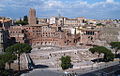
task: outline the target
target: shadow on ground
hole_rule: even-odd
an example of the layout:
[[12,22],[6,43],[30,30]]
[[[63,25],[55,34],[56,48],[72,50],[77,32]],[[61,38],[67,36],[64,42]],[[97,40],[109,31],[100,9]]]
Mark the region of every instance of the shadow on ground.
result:
[[34,65],[34,69],[39,68],[48,68],[50,66],[44,65]]
[[42,64],[36,65],[35,64],[29,55],[30,60],[30,64],[29,62],[28,65],[29,69],[34,69],[38,68],[36,69],[41,68],[48,68],[50,66],[44,65],[40,65]]
[[116,58],[120,58],[120,54],[118,54],[117,53]]

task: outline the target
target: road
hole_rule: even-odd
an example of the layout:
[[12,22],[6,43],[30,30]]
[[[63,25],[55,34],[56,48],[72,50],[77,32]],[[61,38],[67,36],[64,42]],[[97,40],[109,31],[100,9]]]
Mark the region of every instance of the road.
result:
[[77,75],[80,76],[118,76],[114,74],[116,73],[115,72],[119,70],[120,70],[120,64],[118,65],[117,65],[109,67],[99,70],[89,73],[81,75]]
[[32,71],[28,72],[30,73],[23,74],[20,76],[63,76],[64,74],[65,73],[55,72],[47,70],[34,70]]
[[[118,75],[113,74],[117,71],[120,70],[120,65],[117,65],[109,67],[99,70],[95,71],[81,75],[82,74],[77,74],[76,76],[116,76]],[[73,75],[74,74],[72,73],[70,74],[70,73],[67,75],[66,75],[62,72],[58,72],[46,70],[44,69],[45,70],[35,69],[34,70],[29,72],[30,73],[23,74],[20,76],[71,76],[72,75],[74,76],[76,75]]]

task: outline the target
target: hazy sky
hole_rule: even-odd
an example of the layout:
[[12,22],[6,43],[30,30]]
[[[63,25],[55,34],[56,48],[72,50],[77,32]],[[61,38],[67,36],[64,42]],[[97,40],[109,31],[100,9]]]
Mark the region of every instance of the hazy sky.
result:
[[29,8],[35,8],[37,12],[37,16],[40,17],[45,17],[56,16],[60,13],[62,16],[71,17],[69,18],[80,17],[84,17],[94,19],[120,19],[120,0],[0,0],[0,16],[4,16],[13,18],[16,19],[14,18],[19,18],[25,15],[28,15]]

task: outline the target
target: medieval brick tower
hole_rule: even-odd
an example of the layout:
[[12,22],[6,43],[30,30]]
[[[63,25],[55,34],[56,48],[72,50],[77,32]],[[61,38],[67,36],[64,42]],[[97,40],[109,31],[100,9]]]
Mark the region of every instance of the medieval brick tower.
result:
[[28,18],[29,22],[29,26],[30,25],[36,24],[36,10],[32,8],[30,8],[29,15],[29,20]]

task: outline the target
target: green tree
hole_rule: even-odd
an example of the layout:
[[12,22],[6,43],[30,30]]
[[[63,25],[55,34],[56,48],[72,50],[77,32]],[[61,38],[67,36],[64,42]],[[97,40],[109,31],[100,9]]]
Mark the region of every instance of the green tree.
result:
[[104,56],[104,60],[107,61],[113,61],[114,59],[114,54],[111,52],[107,52],[109,53],[105,53]]
[[22,21],[21,17],[20,20],[15,23],[17,25],[21,24],[22,25],[27,25],[28,23],[28,17],[26,16],[24,16]]
[[5,68],[5,64],[7,62],[3,59],[5,58],[4,54],[0,54],[0,73],[2,73]]
[[25,21],[18,21],[14,24],[18,25],[21,24],[21,25],[25,25],[29,24]]
[[91,50],[91,53],[95,54],[93,53],[98,53],[98,59],[99,57],[103,52],[104,54],[104,50],[106,50],[106,48],[102,46],[96,46],[94,47],[89,49],[90,52]]
[[110,44],[112,49],[116,50],[115,51],[115,56],[117,53],[120,49],[120,42],[111,42]]
[[98,53],[98,59],[100,55],[100,54],[104,54],[104,60],[109,61],[110,61],[114,59],[114,54],[111,52],[112,51],[103,46],[96,46],[94,47],[89,49],[89,51],[92,51],[90,52],[94,54],[95,52]]
[[105,25],[101,23],[99,23],[95,25],[99,26],[105,26]]
[[6,76],[10,75],[10,72],[9,71],[5,69],[5,65],[7,62],[6,58],[7,58],[5,54],[0,54],[0,76]]
[[32,49],[30,45],[23,43],[19,43],[15,44],[6,49],[6,52],[10,53],[15,54],[17,55],[18,63],[18,69],[20,72],[20,58],[21,54],[25,53],[29,53],[31,50]]
[[9,69],[11,69],[11,63],[13,63],[13,61],[17,59],[17,56],[14,54],[9,53],[5,53],[5,58],[4,58],[6,62],[9,66]]
[[28,21],[28,17],[26,16],[24,16],[23,21],[29,22]]
[[[13,76],[13,73],[10,73],[14,71],[10,68],[12,67],[10,66],[13,61],[17,59],[17,56],[14,54],[3,52],[5,53],[0,54],[0,76]],[[6,62],[9,66],[9,69],[5,69]]]
[[62,56],[60,60],[61,60],[61,66],[63,70],[67,69],[72,67],[71,61],[71,57],[69,56]]

